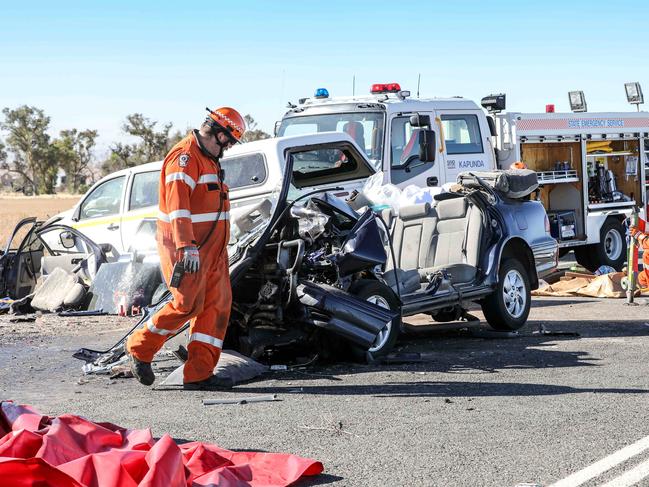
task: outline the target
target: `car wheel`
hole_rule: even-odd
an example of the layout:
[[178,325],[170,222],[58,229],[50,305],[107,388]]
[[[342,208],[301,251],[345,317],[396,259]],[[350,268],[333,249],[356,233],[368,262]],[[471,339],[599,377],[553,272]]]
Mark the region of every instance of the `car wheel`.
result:
[[[361,279],[352,284],[349,291],[353,295],[377,305],[386,308],[396,311],[400,310],[398,299],[390,287],[378,281],[366,279]],[[369,349],[364,349],[356,346],[352,346],[352,355],[357,359],[371,362],[389,353],[396,343],[400,331],[401,323],[400,317],[388,324],[378,335],[374,343]]]
[[522,327],[528,319],[531,301],[531,296],[529,280],[527,272],[521,262],[513,258],[507,258],[501,264],[499,272],[499,281],[493,293],[483,300],[482,309],[490,326],[496,330],[509,331],[515,331]]

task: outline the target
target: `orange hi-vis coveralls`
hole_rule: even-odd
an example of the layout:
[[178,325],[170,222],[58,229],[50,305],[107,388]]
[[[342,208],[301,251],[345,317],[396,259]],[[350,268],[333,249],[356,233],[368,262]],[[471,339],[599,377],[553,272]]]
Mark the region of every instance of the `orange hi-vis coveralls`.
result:
[[227,250],[229,235],[229,209],[228,189],[222,180],[222,173],[218,161],[202,150],[195,130],[174,146],[164,160],[159,187],[159,215],[157,225],[157,241],[163,275],[168,285],[175,262],[182,257],[181,247],[199,245],[200,267],[198,272],[185,274],[178,289],[170,288],[174,299],[167,303],[127,340],[128,352],[140,361],[151,362],[168,337],[190,319],[188,359],[184,366],[184,383],[200,382],[210,377],[219,359],[229,319],[232,301]]
[[647,233],[647,223],[645,220],[638,218],[638,225],[630,227],[630,233],[637,243],[643,250],[643,270],[638,273],[637,277],[639,286],[644,289],[649,288],[649,236]]

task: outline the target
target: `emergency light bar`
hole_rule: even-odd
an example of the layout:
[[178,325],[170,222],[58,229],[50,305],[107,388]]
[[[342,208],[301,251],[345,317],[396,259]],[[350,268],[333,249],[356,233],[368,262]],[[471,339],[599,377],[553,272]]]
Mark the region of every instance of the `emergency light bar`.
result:
[[314,97],[317,99],[325,99],[329,97],[329,93],[327,89],[325,88],[318,88],[315,92]]
[[372,85],[370,91],[372,94],[395,93],[401,92],[401,86],[397,83],[377,83]]

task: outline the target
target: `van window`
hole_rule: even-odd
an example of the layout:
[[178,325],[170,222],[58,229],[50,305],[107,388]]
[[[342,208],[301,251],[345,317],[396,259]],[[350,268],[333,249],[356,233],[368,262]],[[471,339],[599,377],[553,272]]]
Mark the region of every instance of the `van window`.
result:
[[82,203],[79,216],[80,220],[91,218],[109,216],[119,214],[122,194],[125,181],[125,175],[103,182],[91,192]]
[[409,116],[397,117],[392,120],[391,125],[391,134],[390,138],[391,144],[391,166],[397,168],[403,166],[411,156],[416,155],[416,160],[410,163],[415,163],[419,160],[418,156],[419,152],[418,135],[419,131],[411,126],[409,120]]
[[254,153],[238,156],[228,157],[221,160],[220,165],[224,172],[225,182],[228,186],[230,190],[263,184],[266,180],[267,176],[267,169],[265,159],[262,153]]
[[159,197],[159,187],[160,171],[151,171],[134,174],[129,201],[129,210],[136,210],[138,209],[157,205]]
[[462,115],[442,115],[441,117],[447,154],[458,154],[483,153],[482,139],[477,115],[464,114]]

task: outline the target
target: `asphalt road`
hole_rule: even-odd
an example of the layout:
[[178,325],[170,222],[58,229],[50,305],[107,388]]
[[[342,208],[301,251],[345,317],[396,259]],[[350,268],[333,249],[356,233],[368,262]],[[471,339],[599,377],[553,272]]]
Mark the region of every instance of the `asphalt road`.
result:
[[[158,390],[141,386],[132,379],[110,381],[106,376],[81,378],[80,363],[69,356],[79,345],[109,345],[132,321],[118,318],[69,319],[44,317],[33,323],[13,323],[5,316],[0,318],[0,397],[34,405],[45,414],[73,413],[134,428],[150,427],[157,436],[167,432],[177,439],[210,441],[228,449],[283,451],[315,458],[325,463],[325,474],[300,485],[380,486],[513,486],[526,482],[548,486],[576,472],[581,481],[593,471],[582,469],[649,435],[649,308],[642,299],[640,307],[626,307],[622,300],[601,300],[586,298],[534,298],[531,318],[518,337],[507,339],[477,338],[465,329],[426,331],[400,341],[399,352],[426,352],[425,362],[383,365],[340,364],[287,372],[283,370],[228,392],[194,392]],[[635,457],[625,451],[602,467],[606,471],[586,483],[571,478],[564,485],[600,485],[634,469],[649,459],[649,440],[634,447]],[[202,398],[234,397],[276,393],[282,401],[242,405],[202,406]],[[580,336],[539,334],[541,323],[549,332],[572,332]],[[162,356],[158,370],[168,371],[174,362]],[[649,485],[647,476],[636,485]],[[421,325],[428,322],[425,318],[412,321]]]

